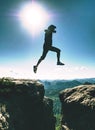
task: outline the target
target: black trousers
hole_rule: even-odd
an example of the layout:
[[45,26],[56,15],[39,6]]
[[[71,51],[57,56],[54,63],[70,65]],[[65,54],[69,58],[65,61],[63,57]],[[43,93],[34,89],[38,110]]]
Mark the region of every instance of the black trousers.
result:
[[53,46],[48,46],[44,44],[43,48],[43,52],[41,57],[42,61],[46,56],[48,52],[48,51],[52,51],[57,53],[57,56],[59,59],[60,55],[60,49],[57,48]]

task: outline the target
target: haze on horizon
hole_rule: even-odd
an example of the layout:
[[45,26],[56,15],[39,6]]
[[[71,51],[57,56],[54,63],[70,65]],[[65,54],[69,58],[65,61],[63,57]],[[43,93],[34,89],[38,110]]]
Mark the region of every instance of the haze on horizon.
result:
[[[73,0],[63,1],[59,2],[59,0],[51,0],[53,1],[47,0],[32,0],[32,2],[36,3],[43,8],[43,9],[48,16],[50,16],[45,22],[41,28],[39,28],[38,32],[32,33],[31,32],[31,25],[29,31],[27,28],[23,27],[21,21],[18,16],[19,12],[21,12],[23,6],[24,6],[31,2],[30,0],[18,0],[14,1],[8,0],[9,1],[5,0],[6,1],[0,1],[0,60],[0,77],[11,77],[18,78],[41,79],[63,79],[86,78],[91,78],[95,77],[95,5],[95,1],[93,0]],[[44,30],[51,24],[53,24],[57,26],[57,33],[53,35],[53,45],[61,49],[61,59],[65,64],[65,66],[57,66],[56,63],[56,54],[52,52],[49,52],[46,58],[40,65],[38,69],[37,75],[33,73],[33,66],[37,61],[41,55],[42,54],[42,50],[44,38]]]

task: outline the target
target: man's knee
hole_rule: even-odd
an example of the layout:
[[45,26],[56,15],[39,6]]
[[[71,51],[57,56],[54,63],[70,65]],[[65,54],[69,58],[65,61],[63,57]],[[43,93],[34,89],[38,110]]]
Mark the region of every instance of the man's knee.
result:
[[56,51],[59,53],[62,51],[59,49]]
[[40,59],[43,60],[45,59],[45,56],[43,54]]

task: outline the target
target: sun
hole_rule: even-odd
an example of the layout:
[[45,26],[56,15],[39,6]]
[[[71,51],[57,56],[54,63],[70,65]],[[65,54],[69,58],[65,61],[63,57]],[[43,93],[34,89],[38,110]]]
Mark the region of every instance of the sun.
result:
[[22,24],[22,25],[32,33],[36,33],[40,31],[42,27],[43,28],[47,22],[49,18],[49,16],[43,7],[42,8],[39,4],[35,3],[29,3],[24,6],[23,7],[19,13],[19,17]]

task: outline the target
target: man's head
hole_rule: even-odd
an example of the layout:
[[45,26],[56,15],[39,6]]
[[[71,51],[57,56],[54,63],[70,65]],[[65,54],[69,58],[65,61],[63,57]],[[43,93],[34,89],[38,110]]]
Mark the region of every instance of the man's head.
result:
[[56,27],[55,25],[50,25],[48,28],[49,31],[56,33],[56,29],[55,31]]

